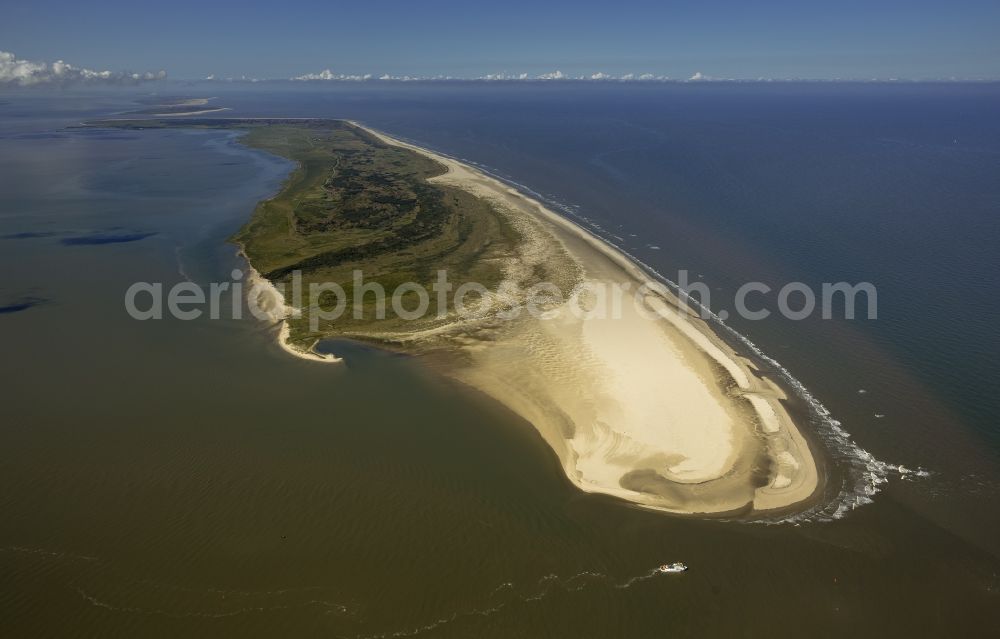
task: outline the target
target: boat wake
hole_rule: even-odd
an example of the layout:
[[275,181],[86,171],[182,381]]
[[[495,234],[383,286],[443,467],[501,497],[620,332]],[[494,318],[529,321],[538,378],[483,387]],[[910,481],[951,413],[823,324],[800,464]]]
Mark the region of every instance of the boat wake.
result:
[[[94,607],[118,613],[140,616],[151,616],[175,619],[217,619],[292,610],[314,609],[326,615],[349,618],[357,613],[357,603],[328,599],[326,589],[318,586],[288,587],[266,590],[245,590],[208,587],[186,587],[149,580],[134,581],[120,576],[110,563],[97,557],[52,549],[19,545],[0,546],[0,552],[25,556],[37,562],[37,575],[68,574],[65,587],[76,592],[84,602]],[[113,589],[113,594],[96,594],[96,590],[107,591]],[[145,602],[156,602],[155,606],[146,606]]]
[[175,619],[190,619],[194,618],[213,619],[220,619],[256,613],[265,613],[306,608],[317,608],[327,614],[347,615],[352,614],[351,608],[343,604],[319,599],[313,599],[285,604],[269,604],[263,603],[243,606],[225,610],[181,610],[177,611],[158,608],[150,608],[111,604],[90,594],[81,588],[74,587],[78,594],[92,606],[115,612],[147,616],[157,616]]
[[88,562],[95,562],[99,560],[96,557],[71,553],[43,548],[15,545],[11,545],[0,548],[0,552],[14,553],[26,555],[32,555],[44,558],[51,559]]
[[530,588],[519,590],[513,582],[505,582],[496,587],[487,597],[482,606],[455,612],[425,625],[404,630],[392,631],[382,633],[357,635],[354,639],[388,639],[414,636],[463,619],[482,617],[488,617],[515,606],[538,602],[557,592],[571,593],[598,586],[616,590],[625,590],[635,585],[658,577],[666,578],[667,574],[658,567],[649,571],[621,581],[603,573],[592,571],[586,571],[564,578],[554,574],[549,574],[541,578]]

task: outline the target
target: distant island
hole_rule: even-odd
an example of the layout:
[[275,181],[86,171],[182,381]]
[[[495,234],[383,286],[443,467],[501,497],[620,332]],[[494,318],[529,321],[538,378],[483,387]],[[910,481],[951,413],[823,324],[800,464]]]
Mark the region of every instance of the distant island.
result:
[[140,115],[158,117],[178,117],[200,115],[230,110],[226,107],[210,106],[209,102],[214,98],[177,98],[175,99],[147,99],[138,102],[148,105],[143,108],[129,112],[130,115]]
[[[350,122],[319,119],[190,119],[182,120],[105,120],[92,125],[124,128],[197,127],[243,131],[242,144],[296,161],[297,166],[277,195],[261,203],[234,239],[258,275],[275,287],[274,318],[281,326],[281,340],[289,350],[304,357],[328,359],[312,350],[319,340],[333,337],[354,339],[417,355],[432,368],[487,393],[533,424],[558,457],[567,477],[581,490],[615,496],[645,507],[677,513],[750,517],[804,508],[818,497],[824,482],[810,445],[784,406],[785,392],[666,290],[644,288],[650,277],[625,255],[533,199],[467,165]],[[300,276],[302,286],[334,284],[353,300],[358,273],[390,291],[405,283],[417,285],[400,298],[407,310],[422,304],[417,288],[432,290],[443,270],[455,286],[474,281],[484,290],[464,307],[455,296],[418,317],[404,317],[390,308],[380,320],[373,297],[366,297],[357,315],[350,311],[322,320],[337,304],[336,296],[321,297],[312,310],[290,294],[292,279]],[[638,304],[624,303],[613,317],[575,313],[568,299],[590,311],[607,302],[593,292],[617,288],[638,294]],[[540,285],[549,293],[534,314],[520,312]]]

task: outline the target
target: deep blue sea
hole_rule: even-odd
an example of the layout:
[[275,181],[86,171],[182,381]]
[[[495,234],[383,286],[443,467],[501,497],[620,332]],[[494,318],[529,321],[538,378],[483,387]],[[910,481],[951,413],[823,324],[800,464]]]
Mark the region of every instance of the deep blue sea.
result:
[[[664,636],[661,631],[760,634],[996,630],[1000,605],[1000,298],[1000,84],[642,84],[570,83],[176,84],[122,90],[0,93],[0,254],[7,453],[0,453],[2,492],[0,603],[16,630],[51,630],[42,611],[57,611],[92,634],[264,634],[295,623],[303,635],[367,636],[395,632],[433,636],[555,636],[568,627],[575,636]],[[455,406],[451,391],[397,359],[362,350],[346,372],[318,372],[277,352],[260,328],[192,322],[149,328],[124,320],[117,302],[126,282],[140,277],[215,278],[236,263],[226,239],[289,171],[288,163],[242,149],[231,135],[180,131],[101,134],[66,128],[85,119],[128,112],[153,91],[163,98],[204,97],[230,110],[204,116],[348,118],[477,165],[537,196],[674,282],[682,271],[711,289],[710,307],[802,383],[861,449],[888,466],[876,495],[836,520],[772,525],[678,520],[574,492],[530,430],[474,396]],[[774,294],[754,299],[774,313],[763,321],[732,314],[735,289],[752,280],[777,290],[788,283],[870,282],[877,288],[877,317],[790,320],[778,316]],[[681,585],[629,582],[665,553],[698,565]],[[433,422],[427,441],[407,430],[426,465],[392,451],[395,429]],[[282,411],[233,404],[248,397],[273,399],[301,412],[289,427]],[[359,403],[391,388],[405,400],[374,410]],[[262,538],[286,532],[303,538],[298,552]],[[771,599],[798,610],[779,623],[767,611]],[[77,468],[63,484],[58,473],[90,454],[103,462]],[[317,454],[328,445],[339,466],[328,476]],[[131,536],[102,536],[115,527],[99,513],[123,520]],[[144,567],[143,550],[151,537],[163,559]],[[285,588],[316,586],[320,595],[289,595]],[[198,400],[183,409],[169,399],[187,394]],[[154,447],[146,448],[141,431],[152,422]],[[73,408],[49,406],[45,398],[62,396]],[[336,398],[337,408],[317,406],[314,398]],[[113,364],[93,364],[109,348]]]

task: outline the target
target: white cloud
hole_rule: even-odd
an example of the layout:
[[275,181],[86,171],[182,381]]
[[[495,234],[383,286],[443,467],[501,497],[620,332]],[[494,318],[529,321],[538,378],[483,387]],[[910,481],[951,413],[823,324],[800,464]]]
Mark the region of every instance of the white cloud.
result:
[[621,75],[617,75],[601,72],[597,72],[576,76],[568,76],[559,71],[555,71],[550,73],[542,74],[535,78],[539,80],[553,80],[572,79],[584,81],[608,81],[631,82],[670,81],[669,76],[656,75],[649,73],[638,74],[636,73],[625,73]]
[[701,81],[710,80],[711,78],[702,74],[699,70],[693,74],[689,79],[689,81]]
[[441,79],[451,80],[452,78],[443,76],[425,77],[404,75],[402,76],[398,76],[387,74],[383,74],[377,79],[384,81],[401,81],[406,82],[410,81],[431,80],[443,80]]
[[527,73],[518,73],[516,74],[504,72],[499,72],[501,73],[489,74],[478,78],[482,80],[495,81],[526,80],[530,78]]
[[301,81],[364,81],[372,79],[372,74],[356,75],[334,74],[329,68],[317,73],[310,73],[291,78],[292,80]]
[[310,73],[294,77],[293,80],[309,81],[312,80],[330,80],[334,79],[333,73],[330,69],[326,69],[319,73]]
[[18,59],[13,53],[0,51],[0,86],[24,86],[81,83],[135,83],[163,79],[167,76],[165,71],[139,73],[115,72],[107,70],[97,71],[85,68],[76,67],[61,60],[51,63]]
[[[428,76],[393,75],[388,73],[377,75],[368,74],[360,75],[335,74],[330,68],[317,73],[310,73],[291,78],[294,81],[364,81],[376,79],[382,81],[404,82],[413,81],[478,81],[505,82],[529,82],[563,80],[605,82],[666,82],[671,81],[668,76],[645,73],[627,73],[620,75],[609,74],[604,72],[596,72],[578,75],[568,75],[559,70],[533,75],[522,72],[510,72],[504,71],[472,77],[456,77],[440,75]],[[709,80],[713,79],[698,73],[691,80]]]

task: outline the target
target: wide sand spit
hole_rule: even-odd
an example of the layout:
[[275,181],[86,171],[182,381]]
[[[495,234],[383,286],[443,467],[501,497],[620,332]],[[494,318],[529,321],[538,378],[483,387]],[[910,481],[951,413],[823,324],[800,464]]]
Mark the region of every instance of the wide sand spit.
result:
[[[569,307],[570,301],[546,309],[543,317],[522,312],[517,318],[491,322],[458,320],[428,331],[383,336],[396,344],[445,336],[462,355],[461,363],[445,369],[447,374],[491,396],[531,423],[556,453],[569,480],[584,492],[609,494],[647,508],[684,514],[760,515],[806,505],[819,489],[817,465],[809,446],[783,404],[787,396],[748,359],[740,356],[694,313],[663,288],[635,297],[634,292],[650,281],[649,275],[622,252],[530,197],[468,165],[351,122],[386,143],[410,149],[443,164],[448,170],[431,181],[460,188],[489,201],[525,238],[506,268],[507,285],[514,289],[537,264],[566,263],[563,273],[578,291],[612,290],[615,285],[630,292],[612,313],[583,314]],[[318,361],[334,361],[338,359],[289,347],[285,325],[278,339],[290,353]],[[283,306],[276,296],[274,308]]]

